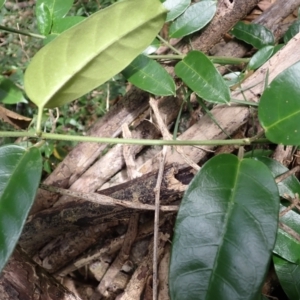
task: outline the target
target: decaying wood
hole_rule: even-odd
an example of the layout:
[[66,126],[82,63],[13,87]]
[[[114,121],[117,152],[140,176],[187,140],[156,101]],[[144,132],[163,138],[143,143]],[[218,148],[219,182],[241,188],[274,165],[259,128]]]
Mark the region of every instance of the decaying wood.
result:
[[[257,18],[252,22],[255,24],[259,24],[265,26],[272,31],[277,42],[283,35],[288,28],[282,25],[281,21],[294,11],[300,4],[300,0],[278,0],[266,10]],[[249,45],[238,40],[234,39],[227,43],[221,43],[220,45],[216,45],[213,55],[218,56],[239,57],[243,57],[249,50]],[[223,74],[227,69],[227,67],[223,66],[219,68],[219,72]]]
[[[143,263],[141,263],[135,271],[123,294],[118,300],[126,300],[139,299],[143,291],[148,277],[151,276],[152,272],[153,249],[153,240],[149,245],[148,250],[148,254]],[[170,235],[166,233],[167,234],[160,233],[158,239],[159,239],[158,250],[158,256],[160,260],[164,251],[164,246],[168,239],[169,239]]]
[[[91,201],[74,199],[62,205],[41,211],[34,215],[30,216],[24,228],[20,241],[21,246],[26,250],[26,252],[32,254],[49,241],[67,231],[75,231],[84,226],[88,226],[110,221],[119,218],[128,218],[134,209],[124,209],[123,207],[105,206],[96,201]],[[113,198],[121,200],[144,204],[154,204],[154,194],[153,190],[156,183],[157,173],[153,172],[133,180],[117,187],[101,191],[101,195],[108,195]],[[162,204],[165,205],[181,198],[182,194],[187,187],[174,177],[177,171],[171,166],[165,169],[165,174],[161,189]],[[110,198],[106,198],[110,202]],[[182,171],[186,174],[185,170]]]
[[66,300],[82,300],[73,294],[40,267],[30,260],[24,252],[18,247],[17,247],[3,271],[0,277],[0,294],[1,300],[31,300],[35,299],[42,300],[55,300],[59,299]]
[[101,280],[101,281],[97,288],[97,292],[101,295],[107,298],[111,296],[114,291],[113,287],[115,282],[115,278],[121,270],[123,265],[129,257],[131,247],[135,240],[137,235],[137,231],[139,216],[136,212],[129,220],[128,228],[124,240],[121,250],[114,261]]
[[[148,108],[148,94],[136,88],[132,87],[120,103],[118,103],[102,118],[88,131],[88,135],[102,137],[117,137],[121,132],[121,125],[124,123],[130,123],[133,121]],[[43,183],[63,188],[67,188],[85,172],[99,157],[107,145],[95,143],[81,143],[72,150]],[[33,213],[52,206],[56,202],[58,197],[54,197],[46,191],[39,190],[31,213]]]
[[[217,12],[212,21],[204,28],[199,36],[195,37],[191,44],[193,48],[201,51],[206,52],[219,42],[224,35],[226,33],[241,19],[247,15],[257,4],[260,0],[250,0],[246,1],[242,0],[232,0],[234,1],[226,0],[219,0],[218,5]],[[191,50],[186,48],[185,53],[187,50]]]
[[[123,146],[121,145],[117,145],[98,160],[71,185],[70,189],[77,191],[89,193],[95,191],[99,188],[110,178],[116,173],[121,170],[124,165]],[[161,113],[168,124],[170,124],[176,117],[180,108],[181,102],[181,98],[168,97],[158,100]],[[133,137],[142,139],[157,138],[159,135],[159,131],[147,121],[143,121],[143,118],[146,118],[149,113],[149,110],[142,118],[139,115],[139,122],[134,122],[138,125],[132,133]],[[51,204],[51,207],[56,200],[60,204],[69,201],[67,197],[55,197]],[[138,145],[130,147],[135,155],[144,147]],[[126,124],[125,120],[122,124]],[[48,180],[44,182],[48,184]],[[47,200],[46,202],[50,204]]]
[[[66,262],[67,265],[62,268],[55,274],[63,277],[72,272],[92,263],[93,261],[100,262],[107,261],[107,257],[113,257],[113,255],[119,251],[123,243],[125,236],[125,234],[115,238],[109,240],[102,244],[97,244],[93,249],[86,253],[78,257],[71,263]],[[148,222],[140,225],[139,228],[135,243],[143,239],[144,239],[153,234],[153,222],[152,220]],[[170,215],[165,215],[160,218],[160,222],[159,226],[162,227],[165,223],[169,221]],[[99,282],[103,276],[105,271],[98,275]],[[52,268],[54,269],[54,264]]]

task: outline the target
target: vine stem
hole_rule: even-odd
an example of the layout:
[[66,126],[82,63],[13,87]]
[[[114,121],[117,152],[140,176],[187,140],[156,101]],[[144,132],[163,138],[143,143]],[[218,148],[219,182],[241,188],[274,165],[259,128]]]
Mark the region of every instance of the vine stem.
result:
[[40,133],[17,131],[4,131],[0,133],[0,137],[20,137],[37,138],[53,140],[60,140],[80,142],[90,142],[110,144],[121,144],[144,145],[155,145],[184,146],[203,146],[208,145],[208,146],[231,145],[245,145],[266,143],[270,143],[269,139],[263,138],[258,138],[256,137],[240,139],[224,140],[164,140],[142,139],[131,139],[113,138],[99,137],[81,136],[77,136],[58,134],[40,132]]
[[[219,56],[221,57],[213,56],[207,56],[211,61],[212,63],[221,64],[231,64],[231,65],[244,63],[248,63],[250,59],[248,58],[243,58],[227,57]],[[152,59],[171,60],[182,60],[187,55],[180,54],[176,55],[172,54],[168,54],[164,55],[148,55],[148,57]]]
[[37,34],[31,33],[32,32],[27,32],[20,30],[7,27],[0,25],[0,30],[3,30],[9,32],[16,33],[22,35],[33,37],[41,39],[45,39],[45,36]]
[[182,56],[182,52],[181,54],[180,51],[179,51],[174,47],[167,41],[164,39],[159,35],[157,35],[157,38],[161,41],[172,50],[179,55]]

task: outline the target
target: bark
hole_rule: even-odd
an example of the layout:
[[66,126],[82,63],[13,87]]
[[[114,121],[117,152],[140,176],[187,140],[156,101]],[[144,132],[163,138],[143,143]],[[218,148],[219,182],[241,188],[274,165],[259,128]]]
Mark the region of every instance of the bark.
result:
[[246,1],[242,0],[236,0],[232,1],[228,0],[222,0],[218,2],[218,7],[217,12],[215,16],[212,21],[208,24],[198,37],[195,38],[192,43],[193,48],[207,53],[209,49],[221,40],[225,33],[227,33],[237,22],[245,17],[257,4],[260,0],[250,0]]
[[27,257],[25,253],[18,247],[15,250],[8,263],[2,272],[0,279],[0,290],[1,300],[30,300],[34,299],[39,300],[82,300],[77,296],[76,296],[69,291],[51,276]]
[[[113,220],[126,219],[132,214],[133,210],[112,206],[104,206],[100,203],[77,199],[72,199],[71,201],[59,206],[47,209],[30,216],[25,226],[20,240],[20,244],[26,252],[32,255],[48,242],[53,239],[66,232],[76,231],[83,227],[109,222]],[[102,191],[101,195],[108,195],[124,201],[137,202],[144,204],[154,204],[154,198],[153,190],[156,184],[157,172],[153,172],[133,180],[117,187]],[[175,178],[176,169],[170,166],[165,171],[164,179],[161,188],[161,204],[168,204],[181,198],[182,194],[186,186]],[[186,178],[185,183],[190,181],[192,174],[192,170],[182,170],[182,176]]]
[[[148,107],[148,94],[133,87],[119,103],[118,103],[103,117],[88,131],[88,135],[102,137],[117,137],[121,132],[121,125],[125,123],[129,124],[141,115]],[[86,171],[101,155],[102,151],[108,146],[106,144],[90,143],[81,143],[73,149],[49,176],[43,183],[63,188],[67,188],[80,177],[82,173]],[[33,213],[52,206],[59,198],[54,196],[45,191],[39,190],[31,213]]]
[[[292,13],[300,4],[300,0],[278,0],[265,11],[256,19],[251,23],[259,24],[264,26],[271,30],[274,35],[276,41],[278,41],[284,34],[288,27],[282,25],[282,20]],[[213,55],[218,56],[238,57],[242,57],[248,52],[250,48],[247,44],[235,39],[225,44],[216,45]],[[219,72],[223,74],[227,69],[226,65],[219,68]]]

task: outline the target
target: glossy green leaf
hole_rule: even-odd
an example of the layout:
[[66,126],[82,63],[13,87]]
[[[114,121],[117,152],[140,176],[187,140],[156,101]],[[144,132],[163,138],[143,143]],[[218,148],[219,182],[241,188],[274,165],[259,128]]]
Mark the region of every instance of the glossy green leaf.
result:
[[294,264],[287,261],[279,257],[274,255],[273,258],[274,265],[277,276],[281,285],[281,286],[288,297],[288,298],[292,300],[295,299],[300,299],[300,280],[299,282],[300,274],[300,268],[299,264]]
[[300,32],[300,20],[298,20],[294,22],[288,29],[284,35],[284,43],[288,43],[294,36]]
[[44,35],[48,35],[50,32],[52,25],[52,19],[51,14],[49,8],[45,5],[46,4],[42,2],[38,5],[36,5],[36,9],[35,11],[37,19],[37,24],[39,32]]
[[61,18],[65,16],[72,6],[74,1],[75,0],[37,0],[36,2],[36,6],[40,6],[42,3],[48,8],[50,13],[51,19]]
[[300,76],[300,62],[296,63],[282,72],[273,80],[268,88],[264,91],[259,103],[258,114],[260,122],[265,131],[266,137],[271,141],[277,144],[294,145],[300,145],[300,124],[299,120],[300,114],[300,92],[299,88]]
[[22,102],[28,102],[24,99],[22,91],[11,81],[11,80],[4,77],[0,76],[0,102],[6,104],[16,104]]
[[[300,184],[296,176],[292,175],[279,182],[278,185],[279,193],[281,197],[285,197],[285,195],[287,195],[292,198],[294,198],[296,194],[300,194]],[[264,163],[270,170],[274,176],[275,177],[276,177],[285,173],[290,170],[289,169],[275,160],[267,157],[255,157],[255,159],[260,161]]]
[[167,15],[166,22],[173,20],[180,15],[187,9],[191,2],[191,0],[168,0],[164,2],[164,5],[168,11],[169,11]]
[[257,69],[261,66],[273,55],[274,51],[274,46],[266,46],[262,48],[255,53],[250,60],[250,61],[247,67],[249,68],[247,69],[253,70]]
[[78,16],[69,16],[71,17],[66,17],[59,19],[54,20],[53,25],[51,32],[51,34],[59,34],[63,32],[68,29],[86,19],[84,18],[86,17]]
[[183,37],[197,31],[201,29],[210,22],[214,15],[215,15],[217,2],[215,1],[201,1],[192,5],[176,20],[171,25],[169,29],[169,36],[172,38],[178,38]]
[[125,78],[130,82],[141,89],[146,91],[155,95],[164,96],[171,95],[175,95],[175,84],[172,77],[166,71],[160,64],[144,55],[139,55],[122,73]]
[[142,54],[147,55],[149,55],[155,52],[160,46],[160,42],[156,37],[151,44],[144,50]]
[[0,0],[0,10],[2,8],[6,1],[7,0]]
[[[300,215],[292,210],[290,210],[279,219],[281,225],[278,229],[276,243],[273,252],[284,259],[292,263],[300,264],[300,240],[295,236],[300,236]],[[286,207],[281,205],[280,211],[286,210]]]
[[164,23],[166,12],[162,4],[157,0],[125,0],[117,3],[90,16],[83,21],[64,32],[39,51],[33,58],[26,71],[24,81],[25,89],[29,98],[39,107],[54,107],[62,105],[78,98],[102,84],[125,68],[139,54],[151,43]]
[[234,27],[231,32],[235,37],[255,47],[255,48],[260,49],[268,45],[274,45],[275,42],[274,37],[271,31],[265,27],[259,24],[246,24],[242,22],[238,22]]
[[42,167],[42,161],[40,153],[38,149],[34,147],[27,150],[21,147],[14,145],[8,145],[0,147],[0,229],[0,272],[8,260],[18,240],[25,222],[30,209],[34,201],[35,195],[40,182]]
[[176,64],[175,68],[175,72],[177,76],[181,78],[186,85],[190,88],[200,97],[207,101],[215,103],[226,103],[230,102],[230,92],[228,87],[220,74],[209,59],[201,52],[197,51],[191,51],[182,61]]
[[230,87],[235,85],[242,81],[245,75],[243,73],[239,72],[232,72],[224,75],[223,78],[227,86]]
[[[293,233],[291,234],[282,228],[280,227],[278,230],[276,243],[273,252],[286,259],[291,262],[300,262],[300,242],[294,238]],[[294,198],[296,194],[300,195],[300,184],[297,178],[293,174],[282,181],[278,183],[279,195],[285,198],[287,197]],[[289,228],[297,234],[300,235],[300,215],[293,211],[289,211],[283,216],[279,220],[284,226],[284,228]],[[269,168],[272,173],[274,177],[281,175],[290,170],[275,160],[265,157],[258,157],[254,159],[262,162]],[[281,205],[281,211],[287,207]]]
[[183,299],[194,300],[203,299],[207,300],[224,299],[258,299],[263,281],[267,271],[275,240],[277,228],[279,203],[278,189],[271,173],[263,163],[250,159],[239,160],[236,156],[229,154],[221,154],[208,161],[194,178],[185,193],[177,216],[172,246],[169,278],[170,294],[172,300]]
[[245,153],[244,154],[244,158],[251,158],[255,157],[253,158],[260,157],[267,157],[273,154],[274,151],[270,150],[262,149],[254,149],[249,151]]

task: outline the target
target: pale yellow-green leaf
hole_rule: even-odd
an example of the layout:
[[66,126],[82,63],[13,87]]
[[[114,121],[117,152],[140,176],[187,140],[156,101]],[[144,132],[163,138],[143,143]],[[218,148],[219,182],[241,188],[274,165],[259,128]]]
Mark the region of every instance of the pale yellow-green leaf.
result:
[[39,107],[56,107],[74,100],[102,84],[125,68],[139,54],[151,43],[163,25],[166,17],[166,11],[159,0],[125,0],[115,4],[92,15],[85,20],[66,31],[39,51],[33,58],[26,71],[24,80],[25,90],[29,98]]

